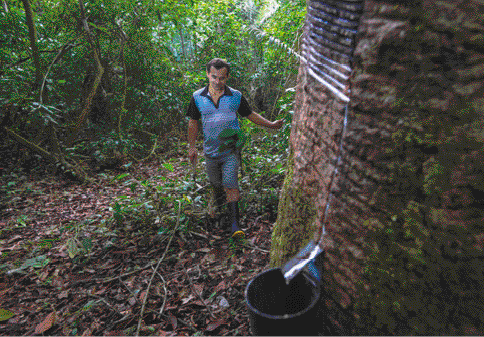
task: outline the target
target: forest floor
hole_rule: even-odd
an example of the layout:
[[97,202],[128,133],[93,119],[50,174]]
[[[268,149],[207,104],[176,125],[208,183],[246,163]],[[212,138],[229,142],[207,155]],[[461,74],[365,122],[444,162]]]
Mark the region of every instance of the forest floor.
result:
[[[253,277],[268,267],[271,232],[276,215],[249,213],[244,214],[242,225],[248,235],[244,246],[235,246],[229,242],[227,234],[207,217],[188,229],[180,228],[160,234],[155,231],[144,231],[130,225],[114,227],[112,206],[116,196],[134,196],[137,192],[122,184],[109,183],[116,174],[96,175],[96,184],[81,185],[57,176],[36,172],[19,176],[19,181],[4,199],[0,212],[0,335],[135,335],[140,321],[139,335],[250,335],[248,314],[244,296],[245,287]],[[132,166],[129,174],[140,180],[159,176],[161,161],[156,161]],[[186,176],[189,165],[181,166],[182,158],[168,174]],[[139,319],[144,304],[142,320]]]

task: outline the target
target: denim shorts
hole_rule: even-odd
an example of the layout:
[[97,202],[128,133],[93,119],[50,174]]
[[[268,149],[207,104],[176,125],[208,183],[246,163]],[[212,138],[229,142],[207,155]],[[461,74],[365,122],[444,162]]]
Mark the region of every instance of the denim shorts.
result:
[[217,187],[222,187],[232,189],[239,189],[238,180],[238,169],[240,165],[238,152],[230,152],[230,153],[217,157],[211,157],[205,156],[206,170],[209,180],[211,184]]

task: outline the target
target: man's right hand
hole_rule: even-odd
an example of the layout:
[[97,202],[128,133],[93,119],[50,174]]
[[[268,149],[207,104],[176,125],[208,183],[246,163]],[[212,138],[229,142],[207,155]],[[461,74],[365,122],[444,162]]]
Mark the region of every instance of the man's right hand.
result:
[[196,165],[197,164],[198,154],[196,148],[189,148],[188,154],[190,162],[192,165]]

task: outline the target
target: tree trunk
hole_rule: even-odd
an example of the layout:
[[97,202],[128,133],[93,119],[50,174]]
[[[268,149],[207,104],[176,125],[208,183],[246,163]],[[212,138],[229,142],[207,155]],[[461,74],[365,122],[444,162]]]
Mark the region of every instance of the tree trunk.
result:
[[97,92],[98,87],[101,82],[102,76],[104,72],[104,69],[102,65],[100,56],[100,52],[97,48],[88,25],[84,7],[83,0],[79,0],[79,3],[81,15],[82,28],[83,28],[89,43],[92,49],[97,72],[95,77],[90,91],[84,103],[84,106],[72,132],[71,136],[68,143],[72,144],[76,138],[85,122],[90,110],[92,101],[94,97]]
[[37,89],[40,84],[42,79],[40,58],[37,43],[36,31],[35,26],[33,20],[33,14],[31,6],[29,0],[22,0],[23,5],[25,10],[26,17],[26,21],[29,31],[29,35],[30,43],[32,51],[32,56],[34,61],[35,73],[35,79],[34,88]]
[[[425,0],[405,1],[366,0],[358,34],[351,76],[351,97],[346,138],[343,143],[343,155],[336,180],[323,243],[325,252],[324,297],[328,322],[333,328],[332,334],[483,334],[484,264],[482,222],[484,218],[484,163],[483,111],[484,101],[484,25],[476,14],[484,11],[482,1]],[[280,266],[296,253],[322,223],[342,125],[344,104],[311,73],[310,63],[302,61],[299,71],[295,114],[291,139],[292,156],[279,205],[279,214],[272,238],[271,265]],[[311,49],[308,24],[304,39],[307,56],[318,49]],[[308,1],[308,13],[318,7],[321,1]],[[321,53],[332,53],[322,48]]]
[[[19,135],[9,128],[5,127],[3,128],[10,137],[19,143],[25,146],[32,151],[34,151],[53,164],[59,167],[62,172],[68,176],[74,177],[78,180],[83,183],[92,183],[92,182],[82,169],[76,165],[73,165],[67,162],[60,153],[55,151],[60,151],[58,145],[59,144],[54,144],[54,152],[52,153],[31,142]],[[51,140],[56,141],[55,134],[51,136]],[[51,124],[51,132],[54,132],[53,126]]]

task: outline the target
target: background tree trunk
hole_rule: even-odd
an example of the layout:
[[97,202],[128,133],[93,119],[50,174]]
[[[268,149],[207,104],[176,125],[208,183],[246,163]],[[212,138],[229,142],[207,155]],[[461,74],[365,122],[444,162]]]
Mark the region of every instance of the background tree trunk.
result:
[[[366,0],[359,30],[352,72],[348,132],[344,142],[344,154],[324,239],[325,259],[324,285],[328,319],[337,334],[361,333],[380,334],[483,334],[484,264],[482,222],[484,218],[483,110],[484,102],[484,27],[482,23],[483,1],[424,0],[406,1],[378,1]],[[301,62],[291,142],[292,155],[279,206],[279,214],[272,241],[271,265],[280,266],[299,250],[321,223],[341,126],[343,106],[331,93],[308,73],[308,64]]]
[[37,44],[37,39],[35,26],[33,20],[33,14],[31,6],[29,0],[22,0],[23,5],[25,10],[26,17],[26,21],[29,31],[29,35],[30,43],[32,51],[32,56],[34,61],[35,73],[35,79],[34,88],[38,88],[41,82],[42,78],[40,58],[38,49]]

